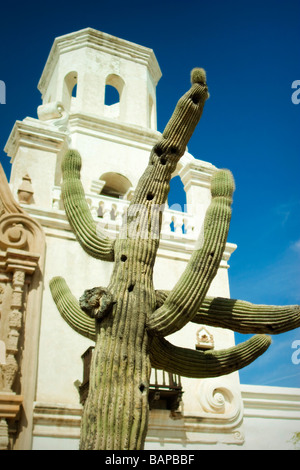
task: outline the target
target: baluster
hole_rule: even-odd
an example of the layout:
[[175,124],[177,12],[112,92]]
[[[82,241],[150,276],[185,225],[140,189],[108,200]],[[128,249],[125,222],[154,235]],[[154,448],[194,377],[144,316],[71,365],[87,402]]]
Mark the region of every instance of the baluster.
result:
[[170,226],[172,221],[171,215],[169,212],[165,211],[163,214],[162,221],[162,233],[168,234],[172,231],[171,230]]
[[183,232],[182,229],[183,221],[182,216],[178,215],[177,215],[173,217],[174,226],[174,230],[176,235],[180,235],[181,236]]
[[111,219],[111,206],[109,206],[107,202],[103,204],[103,220],[107,223],[109,223]]

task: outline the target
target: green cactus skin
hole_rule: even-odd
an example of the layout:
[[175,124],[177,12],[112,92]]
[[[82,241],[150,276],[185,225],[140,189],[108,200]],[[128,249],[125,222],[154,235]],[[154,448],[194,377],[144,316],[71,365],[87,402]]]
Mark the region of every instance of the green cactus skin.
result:
[[[211,187],[212,201],[205,218],[204,228],[185,271],[172,292],[155,291],[153,284],[153,269],[159,243],[161,218],[153,228],[153,219],[148,215],[166,202],[171,177],[201,116],[208,94],[205,72],[201,69],[194,69],[191,75],[192,87],[179,101],[161,138],[152,150],[147,168],[139,181],[118,238],[114,243],[104,234],[98,233],[86,203],[80,179],[81,158],[77,151],[69,150],[62,163],[63,177],[63,198],[69,222],[84,250],[92,256],[105,261],[114,261],[114,269],[108,286],[86,291],[78,303],[62,277],[52,279],[50,286],[53,298],[62,316],[75,331],[95,341],[89,380],[89,393],[84,407],[81,428],[80,450],[134,450],[143,449],[147,429],[149,409],[148,396],[151,366],[191,377],[209,377],[227,374],[247,365],[266,350],[271,339],[263,335],[255,336],[243,344],[221,351],[199,352],[173,346],[163,338],[191,321],[204,323],[237,328],[245,317],[250,329],[255,331],[257,321],[260,331],[269,331],[270,315],[266,309],[260,309],[252,322],[248,320],[251,309],[229,304],[229,299],[216,302],[206,297],[208,289],[217,271],[225,247],[231,215],[231,206],[234,183],[231,173],[227,170],[217,171],[213,177]],[[286,316],[286,310],[277,307],[271,311],[277,319]],[[299,313],[297,321],[286,322],[285,326],[289,329],[299,326]],[[136,212],[136,205],[146,210]],[[226,319],[222,324],[222,311]]]
[[[199,309],[191,321],[196,324],[225,328],[244,334],[266,334],[277,335],[299,327],[300,325],[300,306],[296,305],[280,306],[256,304],[244,301],[219,297],[205,297]],[[68,324],[76,331],[83,336],[95,341],[96,335],[95,320],[87,316],[80,307],[78,301],[71,292],[64,279],[60,277],[55,277],[50,282],[50,286],[53,298],[61,315]],[[156,308],[161,307],[170,293],[169,291],[156,290]]]
[[77,299],[71,292],[63,277],[56,277],[51,279],[50,283],[49,283],[52,296],[59,311],[64,320],[77,332],[83,336],[94,341],[96,340],[96,335],[95,320],[86,315],[80,307]]
[[101,234],[92,217],[85,198],[85,194],[80,180],[81,160],[79,153],[73,150],[69,150],[68,154],[68,158],[63,159],[62,166],[63,177],[62,190],[62,194],[65,211],[72,229],[83,249],[92,257],[103,260],[113,261],[114,257],[114,244],[112,240],[108,238],[105,234]]
[[[300,305],[294,305],[282,306],[255,304],[241,300],[218,297],[205,297],[196,315],[192,318],[191,322],[216,327],[220,327],[233,330],[233,331],[244,334],[268,334],[275,335],[283,333],[299,327],[300,325]],[[170,293],[167,291],[156,291],[157,308],[162,306]]]
[[231,208],[232,196],[234,189],[234,182],[231,173],[227,170],[220,170],[213,175],[211,186],[212,201],[206,213],[204,224],[203,241],[200,235],[200,247],[195,249],[187,266],[183,274],[171,293],[167,297],[161,307],[155,311],[149,320],[148,325],[148,332],[162,336],[166,336],[180,329],[193,318],[200,307],[210,285],[218,270],[226,244],[231,216]]
[[174,346],[165,339],[157,336],[152,339],[150,356],[153,367],[184,376],[192,378],[203,378],[216,377],[231,373],[248,365],[252,362],[254,357],[258,357],[268,348],[271,343],[270,337],[263,335],[256,335],[248,340],[236,346],[223,350],[218,350],[198,351]]

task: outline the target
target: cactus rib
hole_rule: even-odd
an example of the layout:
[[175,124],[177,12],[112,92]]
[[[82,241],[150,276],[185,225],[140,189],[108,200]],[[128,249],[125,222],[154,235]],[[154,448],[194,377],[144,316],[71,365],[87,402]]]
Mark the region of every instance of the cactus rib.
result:
[[50,290],[55,303],[62,317],[72,328],[74,330],[83,336],[94,341],[96,337],[95,320],[87,316],[81,309],[77,300],[70,290],[65,280],[61,277],[58,276],[50,280]]
[[221,350],[198,351],[175,346],[163,338],[156,336],[152,338],[150,353],[151,365],[156,368],[160,369],[186,377],[195,378],[207,378],[225,375],[245,367],[266,351],[271,343],[270,337],[263,335],[256,335],[248,340],[238,345],[227,349]]
[[150,332],[163,336],[169,335],[180,329],[193,318],[200,307],[211,283],[217,272],[226,244],[231,216],[231,208],[232,196],[234,189],[234,182],[231,173],[227,170],[220,170],[213,175],[211,188],[212,200],[206,214],[204,224],[204,234],[200,234],[198,244],[200,247],[195,249],[191,257],[183,274],[172,291],[165,300],[164,304],[151,315],[147,326]]
[[[244,334],[268,334],[277,335],[291,330],[300,327],[300,305],[295,305],[279,306],[273,305],[255,304],[241,300],[227,298],[206,296],[195,316],[191,320],[193,323],[230,329],[236,332]],[[171,291],[156,290],[156,308],[160,308],[164,303]]]
[[114,242],[103,232],[97,227],[95,222],[91,215],[88,205],[85,198],[85,194],[80,180],[81,160],[80,154],[74,150],[69,150],[63,159],[62,166],[63,181],[62,186],[62,194],[65,211],[72,229],[75,234],[77,239],[84,250],[91,256],[95,258],[107,261],[114,261]]

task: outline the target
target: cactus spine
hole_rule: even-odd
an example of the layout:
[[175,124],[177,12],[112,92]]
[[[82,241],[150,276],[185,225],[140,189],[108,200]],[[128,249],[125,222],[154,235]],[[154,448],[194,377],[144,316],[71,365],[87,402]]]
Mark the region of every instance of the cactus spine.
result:
[[[270,338],[260,334],[242,344],[226,350],[203,353],[173,346],[164,337],[180,329],[189,321],[205,323],[235,329],[247,318],[247,331],[272,332],[271,324],[276,324],[275,333],[299,326],[299,307],[276,307],[256,306],[238,301],[234,303],[228,299],[210,299],[206,297],[208,289],[218,269],[226,243],[231,215],[231,206],[234,183],[231,173],[227,170],[218,170],[213,177],[211,187],[212,201],[205,218],[204,228],[185,271],[171,292],[155,291],[153,285],[153,268],[159,243],[161,220],[150,215],[166,201],[171,177],[201,116],[208,93],[205,72],[201,69],[194,69],[191,75],[192,87],[179,101],[171,118],[160,139],[151,152],[148,166],[140,179],[119,236],[114,244],[105,234],[99,234],[89,212],[80,180],[81,157],[75,150],[68,151],[62,163],[63,177],[63,198],[66,212],[71,226],[80,244],[87,253],[96,258],[114,262],[114,269],[108,286],[95,288],[84,293],[79,302],[74,297],[63,279],[57,276],[50,283],[51,292],[61,314],[71,327],[81,334],[95,341],[90,377],[88,397],[84,408],[81,432],[81,449],[133,450],[143,448],[148,422],[148,395],[151,366],[191,377],[211,377],[230,373],[247,365],[266,350],[270,343]],[[137,205],[141,208],[138,216],[135,209]]]

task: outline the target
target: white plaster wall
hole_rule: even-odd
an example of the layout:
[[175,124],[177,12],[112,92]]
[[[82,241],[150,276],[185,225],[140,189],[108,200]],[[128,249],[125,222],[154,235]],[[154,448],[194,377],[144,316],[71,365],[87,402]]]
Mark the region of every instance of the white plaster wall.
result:
[[246,417],[244,420],[245,442],[242,449],[247,450],[295,450],[295,446],[291,440],[294,433],[299,432],[300,426],[300,420],[278,419],[280,418],[273,419],[254,417]]
[[27,174],[30,176],[32,183],[32,187],[34,191],[33,199],[33,203],[41,207],[51,207],[52,203],[52,188],[54,181],[57,154],[56,152],[46,151],[42,152],[38,149],[22,146],[17,153],[15,157],[14,164],[12,168],[11,176],[12,190],[17,201],[18,199],[17,192],[22,182],[22,178]]
[[86,350],[93,343],[76,332],[62,319],[52,298],[48,282],[55,276],[62,276],[66,281],[73,294],[79,299],[85,290],[100,285],[107,286],[112,268],[112,263],[98,261],[86,254],[76,240],[51,236],[47,236],[47,250],[45,267],[44,290],[41,321],[38,374],[38,383],[36,400],[40,402],[79,404],[79,394],[73,382],[82,381],[83,367],[81,356]]
[[[223,441],[226,436],[226,427],[218,430],[211,425],[206,427],[203,419],[201,432],[197,431],[191,422],[187,422],[184,418],[173,420],[167,410],[151,411],[148,432],[145,445],[145,450],[168,451],[175,453],[179,451],[194,454],[196,461],[202,456],[201,451],[208,450],[295,450],[299,448],[292,441],[294,433],[299,433],[300,425],[300,389],[290,389],[282,387],[258,387],[241,385],[242,390],[251,388],[251,399],[254,405],[249,404],[249,399],[244,402],[243,434],[245,438],[241,444],[234,443],[234,438],[238,436],[239,432],[227,443]],[[79,448],[79,427],[75,430],[73,438],[63,436],[63,428],[56,430],[61,436],[55,438],[55,429],[52,425],[52,436],[50,431],[48,436],[37,435],[33,436],[33,450],[75,450]],[[280,399],[274,404],[274,393],[280,395]],[[255,405],[263,398],[259,406]]]
[[123,175],[129,179],[135,188],[140,177],[144,171],[148,163],[150,152],[150,148],[145,150],[141,149],[132,142],[116,142],[111,139],[97,135],[95,137],[78,132],[72,135],[72,143],[71,147],[79,151],[81,155],[82,159],[81,180],[86,192],[89,192],[92,180],[100,179],[102,174],[108,172],[115,172]]
[[33,440],[32,449],[30,450],[37,450],[41,451],[42,450],[49,451],[53,450],[62,451],[74,451],[79,450],[79,439],[73,438],[63,438],[44,436],[34,436]]

